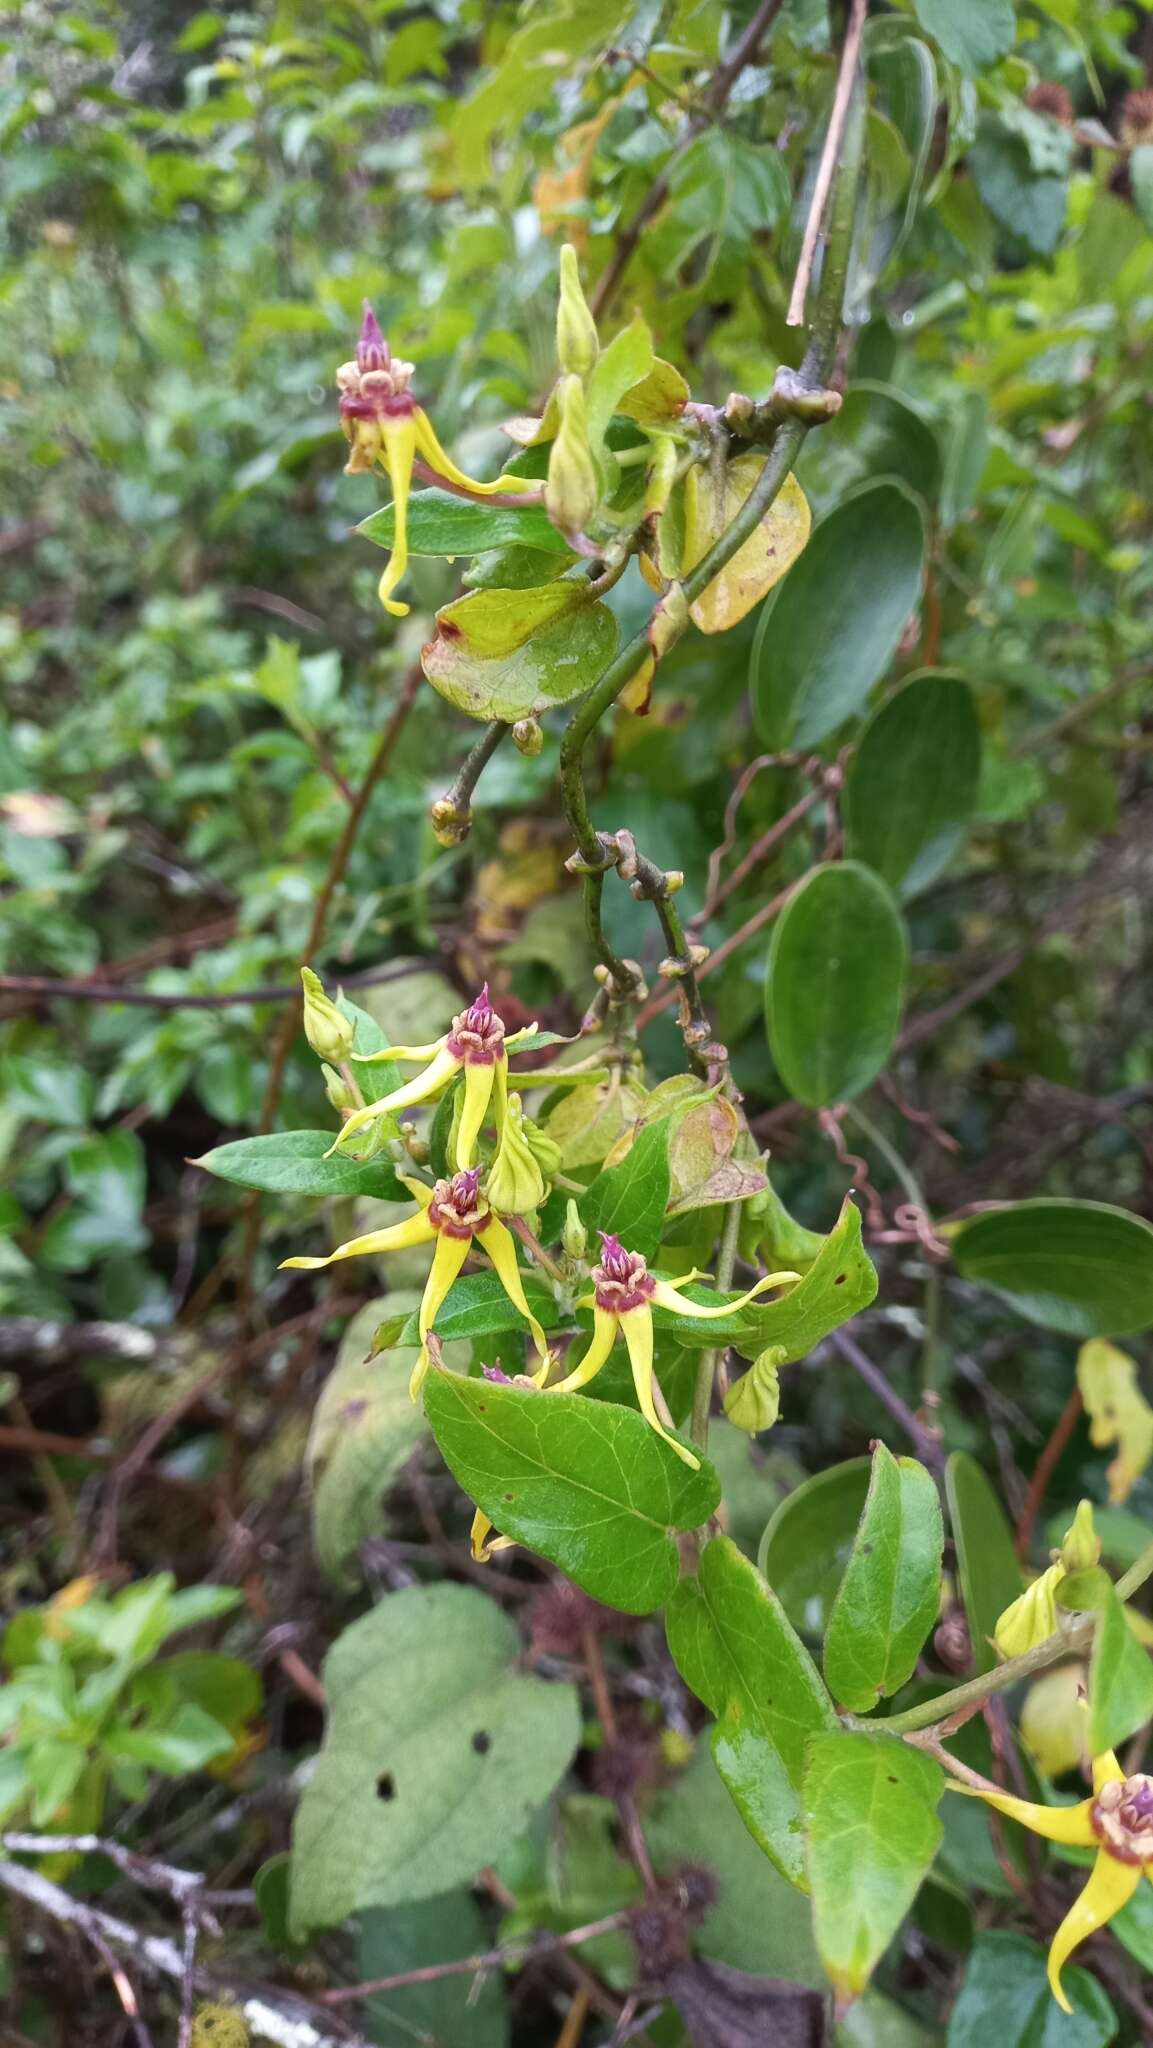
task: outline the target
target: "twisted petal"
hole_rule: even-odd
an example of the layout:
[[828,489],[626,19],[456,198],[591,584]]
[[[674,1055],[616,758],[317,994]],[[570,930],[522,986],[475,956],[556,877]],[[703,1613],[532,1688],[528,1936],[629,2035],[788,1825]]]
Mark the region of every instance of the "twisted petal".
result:
[[391,600],[391,593],[406,574],[408,554],[407,535],[407,508],[411,485],[413,462],[418,440],[418,411],[403,418],[380,421],[384,457],[393,492],[394,508],[394,546],[387,565],[380,579],[378,593],[384,607],[391,615],[402,617],[408,615],[409,605]]
[[487,1114],[497,1068],[506,1064],[503,1054],[492,1064],[482,1064],[466,1061],[464,1065],[464,1090],[457,1134],[457,1170],[466,1170],[474,1164],[477,1142]]
[[663,1427],[656,1410],[653,1388],[653,1326],[651,1308],[646,1303],[640,1307],[627,1310],[618,1318],[629,1355],[639,1406],[647,1422],[671,1447],[682,1461],[695,1470],[700,1466],[700,1459],[679,1442]]
[[[565,1377],[549,1388],[548,1392],[574,1392],[591,1381],[602,1368],[609,1357],[618,1332],[618,1318],[610,1312],[594,1306],[594,1330],[588,1349],[575,1368]],[[580,1302],[581,1307],[590,1305],[588,1300]]]
[[1093,1799],[1087,1799],[1071,1806],[1056,1807],[1032,1803],[1009,1794],[997,1793],[953,1782],[950,1789],[970,1796],[979,1797],[999,1811],[1044,1838],[1071,1846],[1094,1847],[1099,1843],[1091,1821]]
[[701,1319],[722,1318],[739,1312],[759,1295],[770,1288],[798,1281],[801,1276],[795,1272],[786,1270],[764,1276],[747,1292],[716,1307],[701,1306],[679,1292],[679,1288],[697,1277],[695,1270],[675,1283],[656,1278],[651,1299],[660,1306],[680,1315]]
[[517,1258],[514,1238],[499,1218],[492,1214],[479,1240],[480,1246],[497,1272],[505,1291],[529,1324],[542,1367],[534,1378],[541,1382],[549,1363],[549,1352],[543,1328],[529,1306]]
[[429,1242],[437,1233],[423,1210],[401,1222],[358,1237],[343,1244],[325,1258],[295,1257],[282,1262],[282,1269],[319,1270],[346,1258],[381,1253],[418,1246]]
[[469,477],[458,468],[442,447],[427,415],[422,408],[416,407],[413,416],[415,447],[427,463],[449,482],[473,494],[482,496],[509,490],[521,492],[535,488],[530,481],[522,477],[502,476],[491,482],[481,483]]
[[1061,1985],[1061,1970],[1076,1947],[1123,1908],[1133,1896],[1142,1875],[1142,1865],[1123,1862],[1102,1849],[1096,1858],[1088,1882],[1054,1936],[1048,1959],[1048,1981],[1054,1996],[1067,2015],[1073,2011]]
[[438,1039],[424,1046],[414,1047],[387,1046],[370,1054],[352,1054],[354,1061],[365,1064],[402,1061],[411,1062],[423,1062],[431,1060],[445,1047],[447,1034],[442,1034]]
[[470,1538],[473,1561],[487,1563],[495,1551],[515,1547],[514,1539],[502,1536],[494,1536],[489,1540],[493,1525],[481,1509],[477,1509],[473,1519]]
[[456,1237],[440,1231],[437,1235],[437,1246],[420,1305],[418,1325],[421,1341],[421,1348],[410,1381],[409,1391],[412,1399],[416,1399],[429,1365],[427,1339],[447,1295],[474,1243],[470,1237]]
[[459,1069],[461,1063],[443,1045],[424,1072],[382,1098],[355,1111],[347,1118],[336,1141],[326,1157],[332,1156],[343,1141],[384,1114],[411,1106],[429,1099],[443,1088]]

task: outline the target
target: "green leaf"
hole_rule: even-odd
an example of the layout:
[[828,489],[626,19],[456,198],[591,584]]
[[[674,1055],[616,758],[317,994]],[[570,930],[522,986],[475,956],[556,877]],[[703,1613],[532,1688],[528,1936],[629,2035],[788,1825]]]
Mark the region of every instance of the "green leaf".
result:
[[703,277],[718,259],[747,257],[748,244],[755,234],[773,228],[789,207],[790,189],[785,165],[775,149],[752,145],[717,127],[700,136],[669,168],[670,199],[659,222],[647,231],[653,258],[666,275],[680,268],[703,242],[710,246],[698,264]]
[[971,75],[995,63],[1012,48],[1015,30],[1013,0],[913,0],[913,10],[922,28],[933,37],[946,57],[963,71]]
[[644,1126],[625,1157],[616,1165],[603,1169],[579,1200],[580,1214],[590,1233],[616,1234],[627,1248],[652,1259],[660,1242],[671,1189],[668,1159],[669,1128],[667,1117]]
[[324,1742],[294,1825],[291,1905],[293,1933],[337,1925],[358,1909],[422,1900],[469,1881],[511,1844],[562,1779],[579,1741],[579,1705],[574,1687],[524,1676],[517,1669],[523,1647],[516,1626],[486,1596],[470,1587],[442,1584],[393,1592],[341,1634],[323,1665],[329,1715]]
[[127,1759],[141,1763],[167,1775],[180,1776],[200,1769],[215,1758],[229,1753],[234,1747],[234,1738],[231,1732],[192,1701],[180,1704],[164,1726],[142,1728],[116,1727],[104,1736],[101,1746],[110,1757]]
[[[436,690],[459,710],[472,718],[516,721],[541,712],[587,690],[608,665],[617,647],[618,628],[615,616],[603,603],[588,600],[583,585],[564,580],[532,590],[478,590],[437,614],[438,632],[420,653],[425,674]],[[485,651],[501,637],[516,630],[513,620],[527,618],[533,609],[549,620],[504,652],[494,654]],[[507,616],[502,626],[492,600],[503,600]]]
[[[336,999],[338,1008],[355,1026],[353,1053],[363,1059],[364,1055],[377,1054],[388,1049],[390,1042],[383,1029],[372,1014],[357,1005],[340,992]],[[356,1070],[358,1081],[366,1101],[376,1101],[395,1090],[409,1076],[393,1061],[381,1061],[373,1065],[359,1065]]]
[[846,780],[843,798],[847,854],[871,867],[902,897],[914,895],[936,878],[952,856],[975,809],[981,764],[980,732],[973,697],[966,683],[953,674],[926,672],[911,679],[881,706],[864,730]]
[[922,513],[915,499],[897,481],[882,481],[856,490],[815,528],[803,553],[763,609],[752,651],[750,677],[757,728],[767,747],[774,750],[816,746],[860,708],[875,682],[886,672],[920,593],[925,541]]
[[[523,545],[550,555],[568,553],[567,542],[552,525],[542,505],[514,507],[463,499],[437,487],[412,493],[408,503],[408,543],[410,555],[467,557],[489,549]],[[368,517],[356,530],[367,539],[391,551],[395,545],[394,507],[390,503]]]
[[750,1832],[783,1874],[801,1887],[805,1886],[800,1794],[808,1739],[836,1725],[836,1717],[816,1669],[789,1622],[780,1601],[758,1571],[727,1537],[716,1537],[704,1548],[697,1577],[682,1579],[669,1603],[666,1625],[670,1652],[684,1680],[717,1718],[712,1737],[713,1758]]
[[1129,158],[1129,172],[1134,204],[1147,232],[1153,235],[1153,144],[1147,141],[1132,149]]
[[1076,1337],[1115,1335],[1143,1330],[1153,1324],[1153,1229],[1145,1220],[1112,1205],[1055,1198],[1036,1198],[983,1212],[962,1225],[953,1239],[954,1258],[961,1275],[1000,1294],[1028,1321]]
[[976,1672],[991,1670],[998,1660],[991,1641],[998,1617],[1023,1591],[1022,1573],[1014,1549],[1012,1534],[999,1500],[983,1470],[967,1452],[950,1455],[946,1468],[946,1493],[957,1558],[959,1580],[970,1633],[972,1661]]
[[408,1383],[413,1359],[406,1350],[372,1351],[372,1335],[385,1309],[413,1305],[413,1295],[405,1301],[389,1295],[360,1308],[343,1336],[335,1367],[326,1381],[313,1415],[306,1458],[312,1501],[313,1544],[323,1572],[338,1578],[347,1560],[365,1539],[380,1530],[382,1496],[427,1429],[421,1407],[410,1398]]
[[[847,389],[841,411],[825,430],[830,438],[818,451],[824,463],[833,465],[833,474],[843,485],[884,476],[897,478],[919,497],[932,504],[940,486],[942,463],[940,443],[934,429],[897,388],[871,379],[859,379]],[[895,63],[902,54],[918,69],[914,51],[918,51],[932,78],[932,59],[924,45],[914,43],[888,54],[888,62]],[[928,104],[935,109],[935,92]]]
[[1048,1987],[1045,1949],[1020,1933],[989,1929],[978,1935],[950,2018],[946,2038],[947,2048],[988,2048],[991,2040],[1000,2048],[1104,2048],[1117,2037],[1117,2016],[1099,1980],[1082,1967],[1066,1965],[1061,1977],[1073,2011],[1068,2018],[1056,2004]]
[[795,1099],[812,1107],[833,1105],[860,1093],[884,1067],[898,1030],[903,1000],[907,942],[901,915],[884,881],[856,861],[848,861],[815,867],[789,899],[775,926],[769,950],[765,1002],[770,1047],[782,1082]]
[[388,1200],[404,1200],[407,1192],[387,1159],[363,1163],[338,1156],[325,1158],[337,1135],[330,1131],[294,1131],[236,1140],[217,1147],[193,1162],[208,1172],[243,1187],[270,1192],[320,1196],[367,1196]]
[[810,1908],[804,1893],[784,1878],[749,1834],[717,1769],[708,1741],[701,1739],[686,1770],[661,1793],[645,1819],[645,1832],[658,1873],[674,1872],[686,1863],[707,1867],[716,1888],[716,1895],[695,1934],[694,1947],[699,1954],[752,1974],[783,1977],[819,1990],[827,1986],[813,1943]]
[[[474,1339],[509,1332],[525,1334],[527,1328],[498,1277],[492,1272],[467,1275],[455,1282],[436,1318],[436,1332],[443,1344],[455,1339]],[[530,1306],[546,1331],[556,1328],[563,1319],[550,1286],[530,1269],[522,1269],[521,1277]],[[417,1310],[412,1311],[390,1343],[390,1348],[415,1348],[420,1342]]]
[[824,1633],[852,1546],[868,1489],[871,1460],[861,1456],[814,1475],[788,1494],[773,1513],[765,1529],[758,1551],[758,1567],[775,1591],[793,1627],[814,1638]]
[[1060,1605],[1078,1611],[1093,1611],[1097,1616],[1090,1662],[1088,1748],[1093,1757],[1116,1748],[1153,1718],[1153,1661],[1129,1628],[1124,1608],[1107,1573],[1100,1566],[1063,1580],[1057,1594]]
[[[463,1972],[397,1988],[363,2004],[370,2039],[384,2048],[449,2048],[503,2048],[508,2038],[508,2014],[503,1973],[494,1969],[479,1975]],[[361,1914],[357,1978],[367,1982],[410,1970],[453,1962],[488,1950],[492,1936],[470,1891],[462,1889],[386,1910],[373,1909]]]
[[[784,1353],[778,1364],[786,1364],[804,1357],[831,1332],[871,1303],[877,1292],[877,1272],[862,1244],[860,1212],[851,1197],[847,1197],[835,1228],[819,1242],[820,1249],[800,1281],[775,1301],[757,1302],[732,1316],[706,1322],[681,1316],[657,1306],[653,1311],[656,1330],[697,1349],[728,1342],[744,1356],[752,1359],[772,1345]],[[705,1306],[717,1306],[725,1297],[693,1283],[682,1291]],[[782,1266],[788,1267],[788,1256],[782,1256]]]
[[[1064,169],[1044,168],[1033,158],[1028,131],[1022,132],[1019,118],[1026,108],[1015,114],[984,112],[980,121],[977,136],[967,156],[975,187],[989,213],[1016,243],[1035,256],[1050,257],[1057,247],[1065,220],[1068,186]],[[1061,133],[1051,121],[1044,124],[1052,133]]]
[[676,1582],[680,1565],[674,1532],[699,1527],[716,1508],[721,1490],[708,1463],[693,1472],[634,1410],[572,1394],[548,1394],[461,1377],[434,1368],[426,1383],[426,1410],[440,1450],[455,1478],[498,1530],[554,1562],[591,1596],[628,1613],[646,1613],[665,1603]]
[[890,1696],[909,1680],[940,1607],[943,1524],[936,1484],[926,1468],[910,1457],[895,1458],[880,1442],[874,1446],[870,1486],[853,1549],[831,1614],[824,1650],[824,1674],[834,1698],[859,1714],[873,1710],[879,1698]]
[[588,378],[585,393],[588,440],[594,455],[599,461],[603,451],[604,437],[611,419],[624,395],[648,376],[654,365],[652,336],[646,322],[637,313],[629,326],[621,330],[602,351]]
[[818,1950],[840,1998],[847,2003],[861,1992],[909,1908],[935,1856],[943,1832],[935,1810],[944,1785],[944,1773],[929,1757],[892,1738],[864,1733],[839,1732],[818,1737],[811,1743],[804,1785],[808,1864]]

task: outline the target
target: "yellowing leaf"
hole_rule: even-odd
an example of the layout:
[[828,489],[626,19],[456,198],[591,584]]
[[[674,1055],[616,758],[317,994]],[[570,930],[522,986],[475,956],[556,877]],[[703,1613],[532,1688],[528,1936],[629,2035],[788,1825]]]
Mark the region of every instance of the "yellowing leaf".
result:
[[1099,1448],[1115,1443],[1119,1452],[1107,1470],[1110,1504],[1119,1505],[1127,1499],[1135,1483],[1153,1456],[1153,1409],[1140,1391],[1136,1363],[1129,1355],[1105,1339],[1093,1339],[1082,1345],[1077,1362],[1077,1380],[1091,1424],[1091,1442]]
[[587,247],[588,233],[585,209],[594,158],[600,138],[619,102],[619,98],[610,98],[594,118],[570,128],[559,139],[559,154],[569,160],[563,170],[544,170],[539,174],[534,190],[534,201],[545,233],[552,234],[563,228],[578,251],[583,254]]
[[[790,473],[777,497],[759,526],[691,607],[692,619],[704,633],[724,632],[746,615],[782,578],[805,546],[811,526],[810,508],[796,477]],[[692,469],[685,480],[685,541],[681,575],[696,567],[744,504],[763,470],[766,457],[753,453],[738,457],[718,473],[709,467]]]

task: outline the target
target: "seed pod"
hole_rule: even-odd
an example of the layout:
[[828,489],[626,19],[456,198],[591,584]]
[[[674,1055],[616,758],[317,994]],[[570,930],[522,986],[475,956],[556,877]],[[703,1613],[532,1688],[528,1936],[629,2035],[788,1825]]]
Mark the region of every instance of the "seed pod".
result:
[[583,295],[576,252],[571,245],[565,244],[560,253],[560,284],[556,328],[557,359],[561,373],[587,377],[599,355],[599,342],[595,322]]
[[552,446],[545,489],[545,507],[551,522],[570,539],[580,534],[595,514],[599,500],[599,486],[588,438],[584,390],[579,376],[567,375],[559,383],[560,426]]

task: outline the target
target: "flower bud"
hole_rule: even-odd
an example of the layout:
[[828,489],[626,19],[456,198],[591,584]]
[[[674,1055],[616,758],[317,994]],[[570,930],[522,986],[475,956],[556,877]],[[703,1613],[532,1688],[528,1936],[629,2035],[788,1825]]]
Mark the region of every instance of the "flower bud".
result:
[[502,1125],[499,1145],[487,1178],[485,1192],[491,1208],[503,1214],[518,1215],[537,1208],[546,1196],[546,1185],[541,1168],[528,1141],[520,1096],[513,1092],[508,1095],[507,1112]]
[[1058,1623],[1055,1594],[1066,1574],[1062,1564],[1049,1566],[999,1617],[994,1630],[994,1643],[999,1654],[1004,1658],[1016,1657],[1035,1647],[1056,1632]]
[[560,406],[560,425],[551,449],[545,492],[546,511],[553,525],[570,538],[579,535],[595,514],[599,500],[599,485],[588,438],[584,392],[579,376],[569,375],[562,378],[557,388]]
[[541,1127],[526,1115],[523,1119],[523,1133],[530,1150],[546,1176],[552,1176],[560,1170],[563,1155],[560,1145]]
[[1091,1569],[1099,1563],[1102,1549],[1101,1540],[1095,1529],[1093,1504],[1084,1498],[1079,1504],[1072,1522],[1066,1533],[1057,1559],[1066,1574],[1070,1575]]
[[599,355],[599,342],[595,322],[583,295],[576,251],[567,243],[560,251],[560,282],[556,329],[557,361],[562,373],[571,373],[583,378],[589,374]]
[[747,1372],[731,1385],[724,1397],[724,1413],[736,1426],[751,1435],[771,1428],[778,1419],[780,1408],[779,1369],[787,1355],[785,1346],[778,1344],[769,1346],[758,1355]]
[[336,1065],[350,1057],[355,1037],[355,1026],[326,994],[319,976],[308,967],[300,969],[303,992],[303,1024],[309,1045],[322,1060]]
[[512,736],[514,743],[522,754],[529,757],[539,756],[543,748],[544,740],[543,728],[535,717],[529,717],[517,721],[512,728]]
[[431,803],[429,815],[434,837],[441,846],[454,847],[463,843],[471,831],[472,819],[471,809],[462,807],[449,796],[442,796]]
[[331,1065],[323,1064],[322,1069],[326,1095],[330,1104],[338,1113],[343,1114],[360,1106],[353,1090],[345,1079]]
[[587,1250],[588,1238],[587,1230],[581,1219],[575,1200],[570,1198],[566,1204],[565,1219],[562,1234],[562,1246],[567,1257],[574,1260],[584,1259]]

